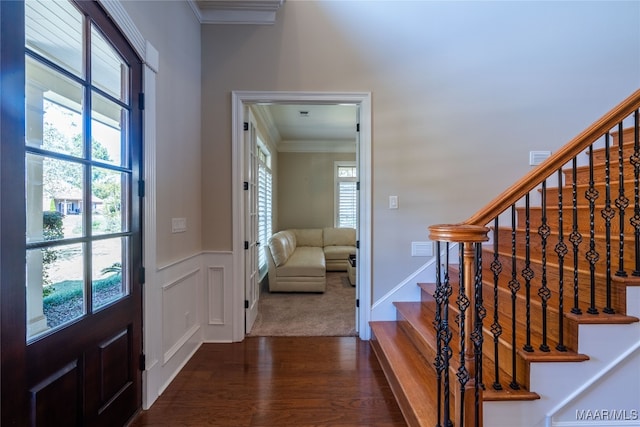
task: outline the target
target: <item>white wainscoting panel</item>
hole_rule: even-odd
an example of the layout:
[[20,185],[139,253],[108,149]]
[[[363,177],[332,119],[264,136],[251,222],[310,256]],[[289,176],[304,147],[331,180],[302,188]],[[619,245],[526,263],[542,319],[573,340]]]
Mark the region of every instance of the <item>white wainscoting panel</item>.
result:
[[147,268],[147,280],[144,286],[145,300],[145,343],[146,369],[143,376],[145,393],[143,405],[145,409],[149,408],[187,362],[202,343],[202,308],[200,302],[204,293],[204,278],[201,252],[157,269]]
[[201,269],[197,268],[169,283],[162,286],[163,335],[162,333],[163,351],[163,364],[166,364],[169,359],[188,341],[199,328],[198,313],[198,303],[199,299],[198,290],[198,282],[201,281]]
[[208,267],[208,274],[208,324],[213,325],[224,325],[225,321],[225,315],[224,294],[225,296],[224,281],[225,271],[223,267]]
[[233,277],[233,252],[204,252],[202,256],[202,264],[206,274],[204,294],[202,296],[204,317],[202,318],[203,342],[233,342],[233,324],[234,314],[239,310],[245,310],[242,306],[234,307],[234,290],[234,286],[243,287],[242,281],[235,283]]

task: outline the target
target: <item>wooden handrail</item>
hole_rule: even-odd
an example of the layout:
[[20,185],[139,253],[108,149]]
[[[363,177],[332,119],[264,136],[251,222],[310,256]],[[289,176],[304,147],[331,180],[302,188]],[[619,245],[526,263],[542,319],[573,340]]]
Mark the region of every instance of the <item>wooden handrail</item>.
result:
[[467,220],[462,224],[469,225],[485,226],[492,220],[531,191],[545,179],[562,167],[587,148],[599,138],[638,108],[640,108],[640,89],[639,89],[586,129],[558,151],[506,190],[499,196]]

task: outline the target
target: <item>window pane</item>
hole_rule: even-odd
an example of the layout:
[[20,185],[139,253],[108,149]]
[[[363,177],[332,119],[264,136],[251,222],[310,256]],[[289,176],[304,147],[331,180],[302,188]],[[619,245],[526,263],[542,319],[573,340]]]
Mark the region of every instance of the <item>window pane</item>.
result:
[[127,238],[118,238],[112,239],[100,240],[93,243],[92,250],[92,265],[93,269],[92,276],[92,294],[94,311],[97,309],[121,298],[128,294],[128,287],[123,279],[127,274],[123,275],[126,257],[123,248],[127,247]]
[[338,177],[341,178],[353,178],[357,177],[357,171],[356,167],[346,166],[339,166],[338,169]]
[[84,268],[82,243],[48,248],[28,250],[26,266],[28,339],[48,331],[52,328],[56,328],[85,314]]
[[83,17],[75,7],[68,1],[34,0],[26,0],[25,5],[25,28],[26,46],[30,49],[82,78],[83,74],[83,52],[82,48],[83,38]]
[[81,115],[82,109],[83,87],[58,73],[35,61],[27,58],[26,65],[26,145],[49,150],[79,157],[83,155],[82,119]]
[[26,179],[27,243],[49,240],[56,240],[64,238],[77,237],[83,235],[83,220],[84,192],[82,182],[83,168],[81,164],[39,156],[40,155],[27,154],[26,161]]
[[123,102],[128,102],[127,96],[128,92],[129,68],[121,57],[104,38],[100,32],[92,24],[91,35],[91,62],[92,84]]
[[92,96],[92,128],[91,155],[93,160],[95,160],[120,166],[128,166],[122,161],[126,161],[127,133],[124,126],[128,121],[128,111],[120,106],[104,97],[94,93]]
[[127,186],[128,175],[117,171],[113,171],[105,168],[92,167],[92,182],[93,198],[91,206],[92,216],[92,230],[95,235],[128,231],[127,218],[121,213],[126,210],[126,199],[124,191]]

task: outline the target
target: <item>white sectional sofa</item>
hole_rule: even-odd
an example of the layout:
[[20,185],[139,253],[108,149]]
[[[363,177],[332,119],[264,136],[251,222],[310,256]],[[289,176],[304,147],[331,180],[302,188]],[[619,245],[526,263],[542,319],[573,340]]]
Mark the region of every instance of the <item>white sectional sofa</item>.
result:
[[268,262],[269,288],[270,292],[324,292],[326,288],[326,271],[347,271],[349,255],[356,252],[356,236],[355,229],[349,228],[337,228],[330,227],[326,228],[284,230],[274,234],[269,240],[265,248]]

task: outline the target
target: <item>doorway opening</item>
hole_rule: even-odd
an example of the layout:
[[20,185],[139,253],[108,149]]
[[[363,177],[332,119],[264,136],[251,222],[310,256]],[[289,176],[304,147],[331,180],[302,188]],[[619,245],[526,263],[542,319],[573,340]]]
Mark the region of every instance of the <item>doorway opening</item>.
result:
[[[247,168],[251,160],[251,151],[245,142],[247,131],[251,132],[249,122],[252,111],[273,107],[283,109],[293,106],[300,114],[307,113],[315,107],[349,107],[354,113],[353,128],[354,155],[358,173],[357,210],[357,263],[355,269],[355,325],[358,336],[363,339],[369,339],[368,324],[370,313],[371,280],[370,276],[371,242],[371,112],[369,93],[266,92],[243,92],[237,91],[232,93],[233,131],[233,210],[235,218],[244,219],[250,215],[247,197],[243,193]],[[234,340],[241,341],[245,335],[245,326],[255,318],[257,307],[256,301],[249,301],[255,294],[255,284],[249,287],[246,279],[255,280],[253,272],[260,268],[247,268],[248,261],[259,258],[246,251],[246,244],[251,238],[251,230],[244,221],[238,220],[234,225],[234,275],[239,278],[234,289],[234,307],[242,307],[234,317]],[[283,219],[282,226],[295,225],[288,219]],[[275,227],[280,228],[276,222]]]

